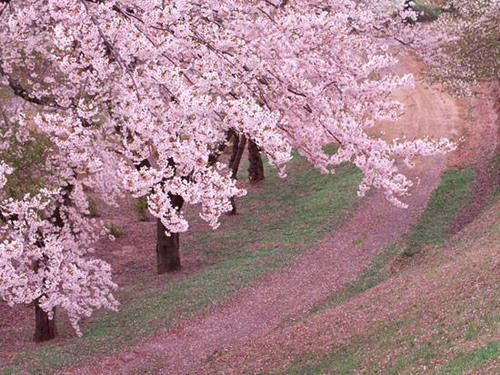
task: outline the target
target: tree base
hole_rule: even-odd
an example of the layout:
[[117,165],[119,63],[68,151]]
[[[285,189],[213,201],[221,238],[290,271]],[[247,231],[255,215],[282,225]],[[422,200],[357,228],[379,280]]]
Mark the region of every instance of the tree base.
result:
[[167,237],[165,225],[158,219],[157,222],[157,245],[156,249],[157,257],[157,273],[160,274],[177,271],[181,269],[179,236],[179,233],[172,233]]
[[56,326],[55,321],[55,311],[52,319],[51,320],[47,314],[39,305],[37,300],[35,303],[35,327],[34,342],[42,342],[50,340],[55,338],[57,334]]
[[262,159],[259,147],[251,140],[248,143],[248,157],[249,161],[248,174],[249,181],[252,183],[257,183],[264,180],[264,168]]

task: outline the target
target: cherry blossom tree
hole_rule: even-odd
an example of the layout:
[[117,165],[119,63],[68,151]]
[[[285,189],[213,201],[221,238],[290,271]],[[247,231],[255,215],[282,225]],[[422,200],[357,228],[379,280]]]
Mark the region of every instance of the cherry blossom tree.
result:
[[[2,104],[11,110],[2,112],[0,146],[0,172],[0,298],[11,306],[18,304],[33,304],[35,309],[35,341],[45,341],[56,336],[55,314],[58,307],[65,310],[77,334],[81,334],[79,324],[81,317],[89,317],[95,309],[102,308],[116,309],[117,303],[112,294],[117,286],[111,279],[111,266],[93,256],[93,245],[104,233],[102,224],[88,217],[89,210],[86,191],[90,190],[108,196],[111,201],[121,186],[121,178],[116,178],[113,186],[113,173],[105,167],[101,160],[111,162],[113,158],[95,144],[105,144],[93,138],[97,133],[85,133],[80,124],[66,123],[39,105],[31,107],[29,111],[15,98],[3,100]],[[33,145],[41,144],[43,151],[32,154]],[[50,140],[49,144],[39,141],[43,134]],[[11,84],[16,88],[19,83],[11,79]],[[27,120],[28,113],[34,118]]]
[[499,58],[500,54],[500,27],[498,22],[500,14],[500,3],[495,0],[455,0],[444,6],[451,11],[442,14],[439,19],[431,27],[450,37],[443,43],[436,44],[433,53],[426,59],[430,67],[428,75],[433,81],[441,83],[450,91],[459,95],[469,95],[473,93],[475,86],[483,82],[499,83],[500,78],[499,74],[500,66]]
[[[450,149],[451,145],[445,140],[438,141],[420,140],[415,142],[395,141],[391,144],[370,136],[366,131],[379,120],[397,120],[402,110],[401,104],[389,99],[390,93],[397,88],[413,86],[411,74],[401,77],[388,73],[397,62],[388,49],[388,39],[411,40],[411,36],[420,34],[420,28],[406,29],[403,20],[416,14],[404,9],[404,2],[378,2],[375,8],[369,8],[369,3],[345,1],[327,3],[294,1],[276,3],[264,2],[248,11],[246,17],[233,18],[237,24],[233,28],[243,42],[240,57],[233,51],[222,61],[239,69],[238,73],[263,107],[283,114],[279,126],[289,142],[321,170],[332,173],[334,166],[346,161],[354,162],[364,173],[365,177],[360,187],[361,196],[370,186],[384,189],[389,200],[401,205],[396,196],[406,194],[412,183],[397,172],[396,159],[408,159],[418,154],[426,155]],[[335,155],[328,155],[322,147],[335,142],[340,146]]]
[[[350,0],[323,1],[245,0],[236,1],[156,0],[21,0],[0,4],[0,77],[13,94],[29,105],[18,110],[16,118],[25,131],[31,127],[48,136],[53,146],[47,161],[48,185],[56,187],[1,206],[9,218],[1,258],[13,275],[26,275],[26,290],[7,285],[4,293],[14,303],[37,299],[41,309],[50,314],[62,297],[52,299],[44,287],[58,271],[61,284],[67,279],[76,290],[62,305],[76,316],[85,315],[94,307],[114,307],[108,270],[102,262],[81,265],[98,230],[84,216],[88,209],[87,190],[112,200],[126,189],[136,198],[147,197],[149,210],[158,220],[157,260],[159,273],[180,268],[179,234],[189,228],[183,209],[187,205],[200,205],[200,216],[216,229],[220,215],[232,209],[231,200],[246,193],[235,182],[234,166],[219,157],[231,133],[242,142],[250,138],[284,177],[293,146],[323,173],[333,173],[336,165],[351,161],[365,174],[358,193],[363,196],[370,187],[382,189],[390,201],[404,207],[399,198],[409,193],[412,183],[398,169],[398,161],[448,151],[454,146],[447,140],[396,140],[389,142],[370,134],[369,129],[380,120],[397,120],[404,108],[389,96],[394,89],[412,87],[412,76],[390,73],[397,61],[387,40],[407,38],[417,29],[408,30],[404,20],[415,15],[404,7],[404,0],[383,0],[376,3]],[[29,274],[27,262],[22,269],[11,266],[26,251],[45,264]],[[90,287],[99,297],[81,290],[79,273],[100,268]],[[326,144],[336,143],[339,149],[332,155],[325,151]],[[47,264],[55,264],[48,272]],[[16,255],[7,259],[8,252]]]
[[[0,298],[11,306],[18,304],[33,304],[35,309],[35,341],[45,341],[56,336],[55,314],[58,307],[65,310],[77,334],[81,334],[79,324],[81,317],[89,317],[95,309],[102,308],[116,309],[117,303],[112,294],[117,286],[112,282],[110,265],[92,256],[94,243],[104,233],[102,224],[90,219],[86,191],[91,190],[106,196],[112,201],[121,187],[121,179],[104,165],[103,161],[109,161],[116,168],[117,161],[96,145],[104,145],[94,133],[85,132],[80,123],[67,123],[60,121],[50,106],[44,108],[38,100],[21,91],[18,96],[25,96],[23,104],[17,97],[2,100],[2,117],[0,121],[0,161],[0,187]],[[9,76],[9,84],[14,92],[21,87],[21,83]],[[41,146],[42,152],[31,152]],[[51,139],[48,145],[41,138]],[[44,99],[50,104],[54,104],[52,100]]]
[[[102,233],[102,226],[82,214],[72,203],[78,193],[68,186],[66,188],[50,190],[42,188],[35,194],[27,194],[21,199],[7,198],[0,193],[0,218],[2,222],[0,226],[0,295],[9,305],[20,304],[35,304],[35,341],[44,341],[56,337],[55,317],[56,307],[62,307],[67,313],[76,332],[80,334],[79,321],[82,316],[89,317],[94,309],[105,307],[115,310],[117,303],[111,295],[116,286],[111,280],[111,265],[88,255],[94,251],[92,247]],[[0,190],[8,181],[8,176],[16,171],[2,163],[0,170]]]
[[[82,316],[87,317],[96,309],[104,307],[112,309],[117,308],[117,301],[113,298],[112,291],[117,287],[111,280],[111,270],[110,265],[96,258],[88,257],[93,251],[92,247],[101,232],[95,224],[79,215],[73,207],[60,205],[60,192],[42,189],[36,196],[26,196],[19,201],[7,200],[0,205],[1,213],[5,222],[0,231],[4,241],[0,244],[0,295],[9,305],[34,303],[36,320],[35,331],[35,341],[43,341],[55,337],[56,332],[54,316],[57,307],[63,308],[67,313],[76,332],[80,334],[79,321]],[[52,219],[47,219],[47,212],[52,212]]]

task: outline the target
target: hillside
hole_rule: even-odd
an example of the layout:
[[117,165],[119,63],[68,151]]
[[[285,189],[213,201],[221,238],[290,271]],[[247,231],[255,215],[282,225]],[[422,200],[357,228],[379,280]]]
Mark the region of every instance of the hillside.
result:
[[493,374],[500,370],[499,318],[498,314],[500,255],[500,203],[498,199],[475,221],[441,245],[427,247],[424,253],[401,264],[392,264],[387,266],[400,268],[393,276],[371,289],[340,303],[326,307],[296,323],[275,330],[259,341],[233,351],[229,350],[213,359],[202,369],[197,369],[191,373],[220,373],[231,374],[254,373],[313,374],[347,374],[351,373],[382,374],[460,374],[464,373]]

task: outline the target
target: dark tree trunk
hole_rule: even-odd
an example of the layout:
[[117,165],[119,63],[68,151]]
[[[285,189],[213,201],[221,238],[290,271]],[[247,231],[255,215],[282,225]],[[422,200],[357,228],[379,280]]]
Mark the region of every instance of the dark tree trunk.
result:
[[39,306],[38,299],[35,303],[35,327],[34,342],[40,342],[47,341],[55,338],[57,334],[56,326],[55,321],[55,308],[54,311],[54,315],[52,319],[49,319],[48,314]]
[[239,148],[239,135],[235,132],[231,130],[229,136],[231,139],[232,137],[232,141],[233,147],[232,145],[232,150],[229,162],[229,168],[232,170]]
[[230,198],[230,202],[232,207],[231,211],[228,212],[229,215],[236,215],[237,213],[237,209],[235,201],[235,197],[234,196]]
[[[41,308],[38,303],[39,299],[37,298],[34,303],[35,311],[35,325],[34,342],[40,342],[47,341],[55,338],[57,334],[56,325],[56,310],[54,307],[52,319],[49,319],[48,313]],[[62,190],[63,201],[57,204],[51,218],[56,226],[62,229],[65,225],[62,212],[63,206],[70,206],[71,203],[70,196],[74,188],[74,185],[67,185]],[[47,256],[42,252],[45,246],[43,233],[38,232],[39,237],[37,241],[37,245],[41,250],[43,255],[41,259],[34,264],[34,271],[38,272],[40,268],[46,267],[49,260]],[[45,278],[41,281],[45,283]]]
[[[239,167],[244,150],[245,149],[247,140],[245,134],[240,137],[235,135],[233,150],[230,161],[230,166],[232,173],[232,178],[236,180]],[[233,196],[230,200],[232,206],[232,210],[228,213],[231,215],[237,215],[237,208],[235,203],[235,199]]]
[[256,183],[264,180],[264,168],[262,159],[259,147],[255,143],[253,140],[249,140],[248,145],[248,152],[249,166],[248,171],[249,175],[248,175],[250,183]]
[[[181,268],[179,233],[170,233],[169,237],[166,233],[166,229],[160,219],[157,219],[157,242],[156,246],[157,260],[157,273],[160,274],[177,271]],[[179,211],[182,207],[183,203],[183,198],[177,195],[172,195],[171,200],[172,203]]]
[[244,150],[245,149],[247,140],[245,135],[242,135],[239,140],[239,143],[237,151],[235,155],[235,158],[230,166],[232,170],[232,178],[237,179],[237,175],[240,164]]
[[[162,274],[176,271],[181,269],[180,248],[180,233],[170,233],[170,235],[166,235],[166,229],[160,219],[157,219],[157,233],[156,248],[157,270],[157,274]],[[177,210],[181,210],[184,202],[183,198],[178,195],[170,195],[170,199],[172,204]],[[135,166],[139,170],[144,167],[151,167],[151,164],[148,159],[145,159]],[[169,162],[175,169],[175,163],[170,158]]]

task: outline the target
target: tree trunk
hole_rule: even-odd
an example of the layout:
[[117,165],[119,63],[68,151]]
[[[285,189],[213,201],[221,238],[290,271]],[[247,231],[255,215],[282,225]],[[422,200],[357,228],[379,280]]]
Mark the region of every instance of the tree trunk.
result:
[[[34,342],[40,342],[47,341],[55,338],[57,334],[56,324],[55,320],[56,314],[56,310],[54,307],[52,319],[49,319],[49,315],[39,305],[37,298],[34,303],[35,307],[35,325]],[[56,226],[60,228],[63,228],[65,224],[61,212],[63,206],[69,206],[71,203],[70,196],[74,188],[74,185],[67,185],[62,190],[63,201],[57,204],[51,218]],[[34,267],[35,273],[49,261],[48,257],[44,254],[41,260],[37,261]],[[43,235],[40,231],[39,233],[40,239],[36,242],[42,253],[45,246]],[[41,281],[45,283],[45,278]]]
[[[230,167],[232,171],[232,178],[236,180],[239,167],[244,150],[245,149],[247,140],[245,135],[240,136],[239,138],[236,134],[235,138],[233,152],[230,161]],[[235,203],[235,199],[233,196],[230,200],[232,206],[232,210],[228,213],[231,215],[237,215],[237,208]]]
[[39,305],[37,299],[35,302],[35,327],[34,342],[40,342],[47,341],[55,338],[57,333],[55,321],[55,308],[54,311],[53,319],[49,319],[48,315]]
[[[166,229],[160,219],[157,219],[157,241],[156,245],[157,261],[157,274],[163,274],[169,272],[173,272],[181,269],[180,250],[180,233],[170,233],[169,237],[166,233]],[[171,203],[179,210],[180,210],[183,204],[183,198],[177,195],[171,195]]]
[[249,175],[248,175],[250,183],[256,183],[264,180],[264,168],[262,159],[259,147],[255,143],[253,140],[249,140],[248,145],[248,149],[249,155],[248,153],[249,164],[248,171]]
[[232,138],[232,150],[229,162],[229,168],[232,170],[239,148],[239,135],[234,131],[230,130],[229,135],[230,138]]

